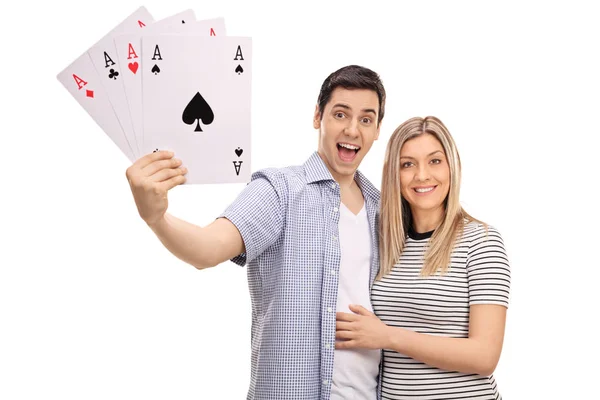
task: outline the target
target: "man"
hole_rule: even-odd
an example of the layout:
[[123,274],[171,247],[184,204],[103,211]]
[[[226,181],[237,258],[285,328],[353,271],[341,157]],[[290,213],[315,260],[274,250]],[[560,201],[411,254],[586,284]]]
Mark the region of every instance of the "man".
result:
[[384,113],[386,93],[376,72],[360,66],[347,66],[334,72],[323,82],[315,110],[313,124],[319,131],[318,149],[303,165],[277,169],[265,169],[252,174],[252,180],[220,217],[204,228],[183,221],[167,213],[167,191],[185,181],[186,168],[169,152],[156,152],[140,158],[126,172],[140,215],[170,252],[182,260],[200,269],[211,267],[230,259],[240,265],[247,265],[252,307],[252,369],[248,399],[376,399],[380,355],[378,350],[335,350],[336,310],[348,311],[348,304],[370,304],[369,291],[378,270],[377,216],[379,204],[379,191],[356,169],[378,136]]

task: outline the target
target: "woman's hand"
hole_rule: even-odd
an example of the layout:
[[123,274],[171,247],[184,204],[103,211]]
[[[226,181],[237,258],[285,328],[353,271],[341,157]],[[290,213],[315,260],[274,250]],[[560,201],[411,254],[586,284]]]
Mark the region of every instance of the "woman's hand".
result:
[[360,306],[350,305],[349,309],[356,314],[336,312],[336,349],[350,349],[354,348],[377,349],[389,348],[389,341],[391,328],[385,324],[373,313]]

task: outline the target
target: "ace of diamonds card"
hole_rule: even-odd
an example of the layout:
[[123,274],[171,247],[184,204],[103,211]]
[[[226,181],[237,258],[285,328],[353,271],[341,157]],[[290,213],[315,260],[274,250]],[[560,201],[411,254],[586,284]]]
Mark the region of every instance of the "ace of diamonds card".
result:
[[186,184],[228,183],[242,183],[250,181],[251,95],[252,45],[250,37],[212,37],[193,35],[170,35],[150,36],[142,38],[142,55],[156,63],[160,73],[145,69],[142,75],[145,153],[157,150],[171,150],[188,169]]

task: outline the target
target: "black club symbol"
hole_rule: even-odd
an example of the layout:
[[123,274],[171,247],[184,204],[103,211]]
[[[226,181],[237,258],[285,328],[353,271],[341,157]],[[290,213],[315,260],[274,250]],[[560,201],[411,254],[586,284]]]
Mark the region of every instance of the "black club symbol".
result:
[[109,73],[110,71],[109,78],[115,79],[116,81],[118,74],[119,76],[119,72],[114,70],[115,69],[111,69],[110,68]]

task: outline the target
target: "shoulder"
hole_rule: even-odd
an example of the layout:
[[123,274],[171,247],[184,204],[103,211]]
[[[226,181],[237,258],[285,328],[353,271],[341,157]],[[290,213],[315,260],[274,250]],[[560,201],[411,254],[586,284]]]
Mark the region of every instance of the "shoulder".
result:
[[295,179],[302,177],[304,169],[303,166],[288,166],[277,168],[273,167],[261,169],[257,171],[252,174],[252,180],[263,178],[268,180],[277,181]]
[[469,255],[471,256],[487,254],[505,254],[504,242],[501,233],[495,226],[478,221],[472,221],[465,224],[463,234],[463,242],[469,249]]
[[304,185],[307,183],[306,175],[303,166],[287,166],[289,167],[273,168],[264,168],[253,173],[251,177],[251,182],[258,180],[266,180],[274,187],[279,190],[286,190],[293,186]]
[[289,166],[278,168],[266,168],[258,170],[252,174],[249,186],[255,186],[260,191],[269,190],[274,191],[282,202],[286,203],[298,194],[304,192],[309,182],[307,178],[304,166]]
[[501,240],[501,235],[499,231],[492,225],[479,221],[465,221],[463,233],[463,239],[471,242],[493,237],[497,238]]

